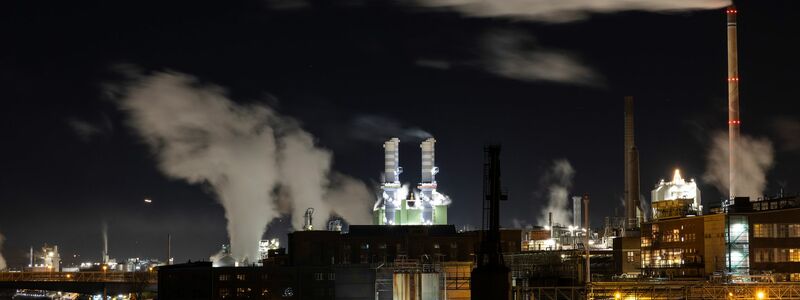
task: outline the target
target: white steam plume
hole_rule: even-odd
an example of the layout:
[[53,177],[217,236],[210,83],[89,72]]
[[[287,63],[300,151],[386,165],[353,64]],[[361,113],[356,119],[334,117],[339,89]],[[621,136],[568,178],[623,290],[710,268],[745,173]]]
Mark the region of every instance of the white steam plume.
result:
[[397,120],[388,117],[375,115],[360,115],[352,120],[349,132],[350,136],[356,139],[369,142],[382,142],[390,138],[395,137],[405,140],[423,140],[432,137],[430,133],[418,127],[407,127]]
[[[741,135],[739,141],[737,156],[738,167],[736,181],[736,196],[757,198],[762,196],[765,188],[767,171],[772,167],[774,154],[771,142],[763,138],[757,138]],[[724,195],[728,195],[729,191],[729,144],[728,133],[720,131],[712,134],[712,145],[708,155],[708,160],[704,179],[712,184]]]
[[610,13],[626,11],[673,12],[721,8],[730,4],[731,0],[416,0],[412,2],[424,7],[453,10],[472,17],[501,17],[513,19],[557,23],[579,21],[588,18],[590,14]]
[[535,41],[529,34],[513,31],[495,31],[486,35],[483,40],[484,56],[481,63],[486,70],[497,75],[523,81],[544,81],[595,86],[602,85],[601,77],[574,56],[563,52],[544,49],[537,46]]
[[549,221],[549,212],[553,214],[553,222],[564,225],[568,225],[571,223],[572,213],[570,206],[569,190],[572,185],[572,181],[575,171],[567,159],[559,159],[554,162],[550,170],[542,177],[541,182],[545,188],[548,201],[546,206],[540,209],[540,214],[535,224],[542,225],[546,225]]
[[4,241],[5,240],[3,235],[1,233],[0,235],[0,271],[4,270],[8,267],[7,266],[6,262],[2,254],[2,250]]
[[[303,222],[303,213],[308,206],[316,208],[315,223],[322,224],[333,211],[332,207],[348,206],[372,198],[362,183],[340,174],[330,173],[331,156],[328,151],[315,146],[311,135],[300,128],[294,120],[280,115],[265,105],[239,105],[228,99],[223,89],[216,86],[204,86],[191,76],[174,73],[160,73],[141,78],[130,85],[120,103],[121,108],[129,114],[129,125],[140,135],[156,156],[161,171],[170,177],[193,183],[210,185],[224,208],[233,257],[240,261],[248,258],[251,262],[258,257],[258,244],[269,222],[281,214],[275,202],[290,202],[292,207],[294,229],[301,229]],[[349,211],[349,222],[356,223],[368,220],[368,206]],[[329,176],[337,178],[332,186]]]

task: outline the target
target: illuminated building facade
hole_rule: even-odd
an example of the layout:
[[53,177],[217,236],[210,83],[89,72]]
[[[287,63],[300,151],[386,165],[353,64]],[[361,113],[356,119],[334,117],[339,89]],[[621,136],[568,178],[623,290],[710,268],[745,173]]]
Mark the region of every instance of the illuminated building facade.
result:
[[744,223],[744,225],[734,225],[730,236],[732,253],[731,258],[732,271],[745,271],[746,267],[750,275],[756,275],[769,274],[775,281],[800,281],[800,217],[800,196],[760,199],[751,202],[749,198],[735,198],[732,206],[727,209],[731,219],[737,218],[739,224]]
[[722,214],[697,216],[672,219],[658,220],[643,224],[641,240],[641,261],[642,273],[649,276],[662,277],[703,277],[714,272],[725,270],[726,266],[726,215]]

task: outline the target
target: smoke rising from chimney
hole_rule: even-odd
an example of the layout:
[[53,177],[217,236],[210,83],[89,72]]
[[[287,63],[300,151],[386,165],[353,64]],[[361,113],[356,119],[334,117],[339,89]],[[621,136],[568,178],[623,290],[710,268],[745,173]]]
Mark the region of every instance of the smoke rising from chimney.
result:
[[548,200],[547,205],[541,208],[539,216],[536,221],[536,224],[541,225],[548,224],[549,218],[548,214],[552,212],[553,216],[553,222],[564,225],[570,225],[572,217],[572,211],[570,207],[569,189],[571,188],[575,171],[567,159],[560,159],[553,162],[552,166],[542,177],[541,182]]
[[615,0],[563,0],[553,1],[531,0],[415,0],[411,2],[423,7],[434,9],[450,9],[471,17],[503,17],[512,19],[556,23],[573,22],[587,19],[591,14],[612,13],[626,11],[644,11],[664,13],[721,8],[731,4],[731,0],[629,0],[625,1]]
[[[773,165],[774,153],[771,142],[765,138],[756,138],[742,134],[739,139],[736,156],[738,167],[735,185],[737,190],[735,196],[746,197],[753,199],[763,196],[764,190],[766,186],[767,172]],[[729,190],[729,141],[727,132],[718,131],[712,134],[712,146],[709,150],[706,171],[703,177],[706,181],[714,185],[723,195],[727,195]]]
[[3,244],[5,239],[3,235],[1,233],[0,236],[0,270],[5,270],[7,267],[6,261],[4,258],[2,254]]
[[315,145],[313,136],[299,127],[295,120],[281,115],[264,104],[240,105],[228,99],[222,87],[201,84],[195,77],[178,73],[157,73],[150,76],[139,77],[128,84],[119,103],[120,108],[128,114],[128,125],[135,130],[155,155],[160,170],[168,177],[210,186],[225,211],[232,255],[235,259],[254,261],[258,258],[258,243],[265,231],[268,223],[283,213],[277,206],[277,202],[290,203],[294,230],[302,228],[303,213],[307,207],[314,207],[317,213],[315,228],[323,228],[328,216],[338,214],[353,224],[369,222],[369,202],[372,197],[366,185],[359,181],[330,170],[332,157],[330,152]]

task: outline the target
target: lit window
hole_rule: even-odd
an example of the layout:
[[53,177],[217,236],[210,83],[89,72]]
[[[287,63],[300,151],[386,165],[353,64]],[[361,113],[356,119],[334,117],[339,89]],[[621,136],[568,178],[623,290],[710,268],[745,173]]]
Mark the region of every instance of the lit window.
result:
[[225,299],[230,297],[230,293],[229,289],[225,288],[220,288],[218,292],[219,296],[221,299]]
[[229,281],[231,278],[230,274],[220,274],[219,277],[219,281]]
[[246,275],[244,274],[237,274],[236,277],[237,280],[242,281],[246,280]]
[[789,224],[789,237],[800,237],[800,224]]
[[769,224],[754,224],[753,227],[753,233],[755,238],[761,238],[768,237],[768,230]]
[[800,249],[789,249],[789,261],[792,262],[800,262]]

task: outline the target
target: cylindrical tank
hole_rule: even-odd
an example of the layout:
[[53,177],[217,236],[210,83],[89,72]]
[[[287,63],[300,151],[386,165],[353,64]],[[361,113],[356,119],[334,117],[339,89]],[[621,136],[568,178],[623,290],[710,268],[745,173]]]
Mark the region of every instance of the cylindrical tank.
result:
[[440,273],[422,273],[421,276],[421,300],[436,300],[440,299]]

